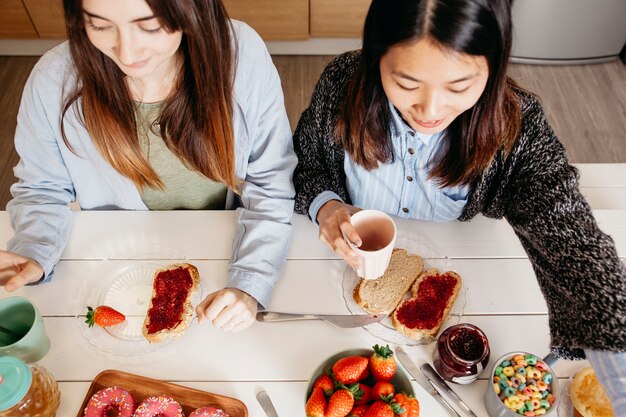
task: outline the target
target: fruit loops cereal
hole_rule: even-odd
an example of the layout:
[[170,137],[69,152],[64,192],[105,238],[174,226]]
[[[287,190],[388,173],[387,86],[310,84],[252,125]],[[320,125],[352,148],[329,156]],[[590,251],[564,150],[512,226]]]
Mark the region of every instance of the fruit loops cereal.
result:
[[518,414],[530,417],[545,415],[554,403],[556,399],[552,392],[552,381],[554,377],[549,371],[548,366],[534,355],[528,355],[517,354],[503,361],[496,367],[493,377],[493,388],[495,392],[507,407]]

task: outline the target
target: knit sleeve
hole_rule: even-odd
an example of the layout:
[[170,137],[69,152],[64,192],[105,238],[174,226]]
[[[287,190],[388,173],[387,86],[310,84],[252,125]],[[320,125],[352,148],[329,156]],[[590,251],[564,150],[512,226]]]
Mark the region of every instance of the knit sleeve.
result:
[[624,265],[619,258],[612,238],[600,230],[593,216],[591,208],[580,193],[578,185],[578,171],[567,162],[565,150],[550,127],[538,101],[533,98],[524,100],[522,133],[509,161],[510,177],[504,214],[519,238],[528,255],[549,308],[549,320],[553,350],[560,356],[570,358],[584,357],[583,349],[626,351],[626,274]]
[[310,205],[316,197],[325,191],[332,191],[345,201],[349,201],[346,188],[343,167],[344,153],[342,147],[337,143],[334,130],[338,113],[344,98],[347,86],[358,62],[358,52],[349,52],[334,59],[326,68],[322,74],[315,88],[308,108],[303,112],[293,136],[295,151],[298,157],[298,164],[294,173],[294,184],[296,189],[295,206],[295,212],[302,214],[308,214]]

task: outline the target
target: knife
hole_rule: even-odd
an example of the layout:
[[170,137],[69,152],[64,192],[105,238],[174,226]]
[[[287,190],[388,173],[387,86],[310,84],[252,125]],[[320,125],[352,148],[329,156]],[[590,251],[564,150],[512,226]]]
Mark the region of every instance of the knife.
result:
[[420,385],[436,400],[437,400],[450,416],[455,417],[461,417],[445,400],[412,361],[404,350],[400,347],[397,347],[395,353],[401,364],[416,381]]
[[444,381],[436,372],[429,363],[424,363],[420,368],[426,377],[434,387],[439,389],[447,394],[453,402],[466,412],[469,416],[473,417],[477,417],[469,407]]
[[279,417],[268,394],[264,390],[260,390],[256,396],[257,400],[267,415],[269,417]]
[[387,317],[387,314],[365,315],[336,315],[314,314],[304,314],[286,313],[267,311],[257,312],[256,319],[261,322],[275,322],[299,320],[322,320],[338,327],[347,328],[360,327],[381,321]]

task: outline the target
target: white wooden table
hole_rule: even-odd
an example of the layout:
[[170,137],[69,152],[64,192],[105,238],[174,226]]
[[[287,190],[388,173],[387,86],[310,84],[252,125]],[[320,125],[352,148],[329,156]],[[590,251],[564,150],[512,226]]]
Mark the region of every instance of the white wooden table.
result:
[[[322,360],[340,350],[365,347],[384,342],[363,329],[338,329],[322,322],[255,323],[248,331],[237,334],[225,334],[207,325],[194,322],[184,337],[156,353],[135,357],[115,356],[97,349],[82,336],[74,309],[82,281],[95,281],[103,264],[118,263],[122,265],[145,262],[134,250],[145,242],[177,249],[199,268],[204,295],[224,285],[235,219],[233,212],[76,212],[70,241],[55,271],[55,279],[51,284],[21,289],[10,295],[0,288],[0,298],[15,295],[25,296],[34,302],[42,313],[52,345],[49,353],[41,362],[59,381],[62,394],[58,417],[76,416],[91,381],[100,371],[116,369],[241,399],[248,408],[250,416],[265,416],[255,398],[257,391],[266,389],[282,417],[304,416],[304,397],[308,377]],[[412,234],[432,243],[439,253],[448,257],[450,265],[463,277],[467,292],[463,321],[475,324],[485,331],[490,341],[492,360],[511,350],[523,350],[545,356],[549,344],[547,310],[530,264],[514,233],[506,222],[478,217],[470,222],[432,223],[398,220],[400,234]],[[292,244],[282,279],[276,287],[269,309],[279,311],[348,314],[341,285],[345,264],[318,241],[316,228],[304,216],[295,216]],[[626,208],[612,205],[608,196],[616,190],[625,191],[626,182],[614,181],[603,195],[601,187],[602,174],[589,180],[583,188],[596,189],[596,200],[600,206],[594,213],[602,229],[614,237],[621,258],[626,258]],[[483,373],[478,381],[466,386],[451,386],[479,417],[488,416],[482,403],[488,377]],[[414,381],[415,390],[425,416],[443,416],[442,408]],[[416,362],[431,361],[433,344],[405,348]],[[581,367],[581,363],[560,360],[554,368],[559,378],[566,379]],[[7,212],[0,212],[0,241],[3,245],[12,234]],[[525,292],[524,303],[508,296],[512,282]],[[624,174],[623,164],[613,168]]]

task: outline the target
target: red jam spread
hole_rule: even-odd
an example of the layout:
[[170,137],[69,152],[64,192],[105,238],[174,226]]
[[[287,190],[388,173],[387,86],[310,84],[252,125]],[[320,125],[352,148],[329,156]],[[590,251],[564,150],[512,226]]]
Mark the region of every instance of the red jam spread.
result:
[[484,340],[482,336],[475,331],[469,329],[463,328],[450,334],[449,339],[450,347],[454,353],[462,359],[469,361],[474,361],[480,358],[484,351]]
[[161,330],[173,328],[182,322],[185,301],[193,284],[193,281],[189,271],[184,268],[180,267],[176,269],[163,271],[157,274],[154,283],[155,294],[152,300],[152,305],[148,313],[150,321],[147,327],[148,333],[152,334]]
[[446,380],[457,383],[466,384],[476,380],[489,361],[490,351],[488,340],[484,332],[477,327],[468,323],[460,323],[444,330],[438,339],[436,348],[433,353],[433,364],[438,373]]
[[398,320],[405,326],[412,329],[431,329],[437,326],[442,317],[447,304],[454,291],[457,281],[455,277],[448,274],[427,276],[419,285],[417,297],[406,302],[401,306],[397,313]]

